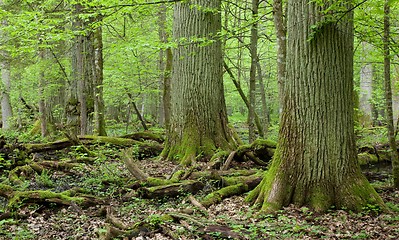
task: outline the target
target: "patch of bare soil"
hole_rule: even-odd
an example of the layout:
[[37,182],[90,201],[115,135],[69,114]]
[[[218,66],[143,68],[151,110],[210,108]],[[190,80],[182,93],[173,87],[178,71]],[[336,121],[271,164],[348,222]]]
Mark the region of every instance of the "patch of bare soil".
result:
[[[188,194],[183,192],[177,198],[142,199],[128,187],[133,181],[122,162],[115,158],[93,166],[88,165],[73,170],[74,175],[52,172],[50,180],[56,184],[52,189],[63,188],[58,191],[62,191],[76,186],[88,189],[88,193],[103,197],[107,200],[107,205],[99,205],[83,208],[74,204],[67,206],[54,203],[47,203],[25,205],[16,210],[16,215],[0,219],[0,239],[98,239],[105,234],[110,221],[107,217],[107,210],[112,209],[114,218],[127,227],[137,226],[138,231],[128,236],[121,235],[120,239],[301,239],[351,239],[355,238],[372,239],[399,239],[399,191],[388,188],[380,188],[379,192],[392,211],[381,215],[375,206],[370,206],[361,213],[354,213],[341,210],[332,210],[325,214],[316,214],[306,208],[287,207],[274,215],[258,215],[257,210],[245,203],[244,196],[237,196],[224,199],[221,203],[211,206],[205,211],[193,206],[188,198]],[[140,160],[140,168],[152,176],[166,176],[171,174],[176,167],[174,163],[162,162],[151,159]],[[214,187],[211,183],[206,183],[204,190],[194,197],[200,199]],[[40,176],[30,180],[29,188],[40,188]],[[4,199],[0,199],[0,204],[6,204]],[[167,213],[172,219],[163,218]]]

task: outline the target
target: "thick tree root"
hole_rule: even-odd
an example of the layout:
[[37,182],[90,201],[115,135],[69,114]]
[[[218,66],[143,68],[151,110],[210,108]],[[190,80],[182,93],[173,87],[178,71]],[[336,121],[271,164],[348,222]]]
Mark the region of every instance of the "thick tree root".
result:
[[139,236],[151,238],[153,233],[161,232],[173,239],[180,239],[181,237],[170,226],[179,224],[191,232],[195,231],[195,234],[202,239],[213,239],[212,235],[216,233],[224,239],[245,239],[243,236],[235,232],[229,227],[213,224],[210,222],[198,219],[190,215],[178,212],[169,212],[158,217],[156,222],[153,221],[151,216],[149,216],[144,220],[129,226],[127,226],[114,216],[111,211],[107,209],[107,224],[106,226],[107,232],[100,234],[100,240],[108,240],[118,238],[124,238],[131,239]]

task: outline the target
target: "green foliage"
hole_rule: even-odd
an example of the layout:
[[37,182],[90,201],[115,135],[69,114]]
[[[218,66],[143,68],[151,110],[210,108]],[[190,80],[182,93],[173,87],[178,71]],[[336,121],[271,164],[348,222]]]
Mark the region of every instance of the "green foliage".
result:
[[380,214],[383,210],[381,207],[381,206],[374,204],[367,204],[367,205],[363,207],[363,212],[366,214],[376,215]]
[[7,230],[4,230],[6,225],[13,225],[17,224],[17,221],[11,218],[7,219],[0,220],[0,236],[4,236],[6,239],[19,240],[31,239],[35,239],[35,235],[30,231],[24,227],[16,227],[18,228],[14,230],[16,231],[11,232]]
[[44,169],[41,173],[40,175],[36,173],[35,178],[36,183],[37,183],[42,186],[47,188],[51,188],[55,186],[55,184],[51,178],[51,176],[48,170]]

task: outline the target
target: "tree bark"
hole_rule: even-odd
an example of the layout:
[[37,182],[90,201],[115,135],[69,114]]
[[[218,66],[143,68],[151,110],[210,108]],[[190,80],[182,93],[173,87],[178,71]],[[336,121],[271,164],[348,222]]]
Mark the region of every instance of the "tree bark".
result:
[[386,116],[388,135],[389,143],[391,151],[392,171],[394,182],[394,186],[399,189],[399,159],[396,142],[395,141],[395,132],[393,122],[392,96],[391,81],[391,69],[390,48],[390,9],[389,0],[385,0],[384,5],[384,34],[383,38],[384,56],[384,75],[386,107]]
[[[257,21],[258,13],[259,0],[252,0],[252,20],[253,22],[251,28],[250,49],[251,65],[250,69],[249,90],[249,112],[248,117],[249,139],[249,143],[252,143],[256,138],[254,121],[255,117],[256,101],[256,72],[258,56],[257,52],[258,36],[258,25]],[[263,132],[260,134],[263,135]]]
[[[165,71],[165,54],[166,50],[162,48],[161,48],[159,52],[158,68],[159,72],[159,86],[160,92],[159,99],[160,97],[159,106],[159,115],[158,117],[160,126],[164,126],[165,122],[165,117],[164,102],[163,98],[164,94],[163,92],[164,86],[164,81],[166,72]],[[158,14],[158,35],[160,43],[166,44],[167,43],[166,22],[166,5],[162,3],[159,7]]]
[[[46,137],[48,133],[47,128],[47,112],[45,100],[44,91],[44,86],[46,85],[45,72],[44,66],[42,65],[40,70],[39,83],[39,113],[40,117],[41,135],[42,137]],[[44,62],[46,58],[45,49],[39,49],[39,56],[42,62]]]
[[371,63],[367,62],[366,57],[369,54],[371,46],[364,42],[362,43],[363,49],[362,60],[363,64],[360,71],[360,85],[359,102],[360,118],[360,122],[365,126],[371,126],[373,121],[372,120],[372,110],[373,112],[371,101],[372,97],[373,77],[373,67]]
[[[284,101],[280,125],[279,142],[270,168],[259,186],[246,199],[262,206],[262,211],[272,212],[290,204],[301,206],[305,205],[318,212],[324,212],[332,206],[358,211],[368,204],[375,204],[385,208],[382,200],[361,173],[357,160],[354,131],[353,94],[353,13],[349,11],[334,22],[328,22],[323,10],[329,5],[320,6],[315,2],[304,0],[297,0],[288,2],[288,24],[287,59],[287,74],[284,86]],[[350,4],[340,6],[350,9]]]
[[[10,56],[7,50],[3,50],[0,52],[1,58],[0,64],[1,68],[1,77],[2,81],[1,94],[1,101],[2,123],[2,129],[6,130],[11,127],[10,123],[10,119],[12,116],[12,110],[10,97],[11,81],[11,73],[10,69],[11,67],[10,60]],[[7,41],[8,36],[7,36],[6,32],[2,31],[1,30],[0,35],[2,37],[3,41]],[[6,20],[3,20],[1,24],[5,27],[9,25]],[[5,5],[3,0],[0,0],[0,7],[3,7]]]
[[94,109],[95,117],[94,115],[95,121],[95,132],[100,136],[107,136],[106,130],[105,119],[105,109],[103,95],[103,49],[102,28],[98,27],[94,33],[94,65],[93,63],[94,68],[93,72],[95,73],[94,86]]
[[227,117],[224,96],[222,72],[222,49],[219,34],[221,30],[220,0],[211,1],[201,0],[186,2],[179,2],[175,4],[174,14],[173,37],[180,42],[173,55],[173,66],[171,84],[171,123],[165,148],[162,156],[171,159],[179,159],[181,164],[186,165],[193,163],[198,156],[210,158],[217,149],[233,149],[235,144],[230,130],[227,124]]
[[287,54],[286,37],[287,33],[286,32],[286,22],[284,18],[283,7],[283,0],[274,0],[273,5],[273,11],[274,23],[276,32],[277,40],[277,75],[279,90],[280,110],[284,100],[283,96],[284,90],[284,86],[286,74],[286,58]]

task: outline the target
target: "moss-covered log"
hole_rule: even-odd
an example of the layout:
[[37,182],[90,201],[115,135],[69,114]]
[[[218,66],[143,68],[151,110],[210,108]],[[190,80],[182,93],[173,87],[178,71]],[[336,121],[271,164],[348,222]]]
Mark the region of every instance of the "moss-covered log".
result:
[[170,184],[168,185],[164,185],[152,187],[144,187],[139,189],[140,195],[145,198],[155,198],[172,197],[176,197],[182,193],[182,192],[189,193],[196,193],[200,190],[204,188],[204,184],[198,181],[192,180],[187,180],[177,183]]
[[230,197],[235,195],[239,195],[248,191],[248,187],[246,184],[240,183],[239,184],[228,186],[221,189],[213,192],[207,195],[200,203],[206,208],[214,204],[216,204],[220,202],[225,198]]
[[[98,143],[105,144],[111,144],[117,146],[123,147],[127,147],[138,146],[138,155],[142,157],[155,156],[159,155],[164,147],[160,144],[155,142],[142,142],[126,138],[113,137],[97,136],[78,136],[79,141],[85,144],[94,144]],[[22,147],[29,153],[42,152],[54,150],[58,150],[73,146],[75,142],[68,139],[63,139],[58,141],[46,143],[38,144],[23,144]]]
[[143,142],[144,141],[155,141],[159,143],[163,143],[164,142],[164,138],[160,135],[146,131],[142,132],[138,132],[121,136],[119,137],[124,138],[126,138],[134,140]]
[[99,205],[106,204],[106,200],[101,198],[88,195],[76,195],[76,191],[70,190],[58,193],[47,190],[25,191],[20,191],[14,190],[11,186],[4,184],[0,184],[0,195],[8,200],[7,209],[16,209],[20,207],[25,204],[32,203],[44,204],[53,203],[64,205],[77,205],[87,207],[95,205]]

